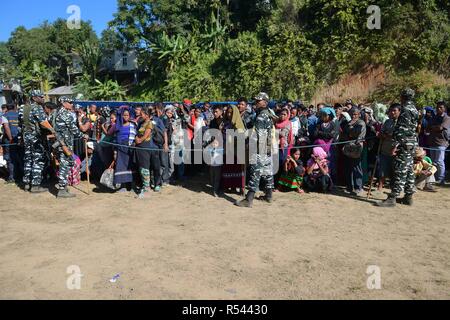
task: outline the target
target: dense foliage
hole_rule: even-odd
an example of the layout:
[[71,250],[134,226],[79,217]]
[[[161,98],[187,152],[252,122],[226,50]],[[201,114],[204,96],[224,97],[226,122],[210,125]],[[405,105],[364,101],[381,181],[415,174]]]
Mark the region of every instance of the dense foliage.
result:
[[[114,48],[133,48],[139,52],[139,65],[145,76],[129,92],[130,98],[150,100],[178,100],[188,97],[198,100],[226,100],[244,96],[248,97],[264,89],[275,99],[310,99],[320,86],[336,83],[342,75],[361,71],[363,66],[383,64],[390,75],[386,85],[374,94],[375,99],[391,99],[393,92],[403,85],[409,85],[419,89],[419,99],[424,103],[432,103],[434,99],[450,99],[448,81],[432,83],[439,75],[445,79],[450,78],[450,3],[444,0],[380,0],[375,3],[381,8],[381,29],[370,30],[366,25],[371,14],[366,11],[373,2],[366,0],[118,0],[118,10],[109,28],[98,42],[88,23],[83,23],[83,29],[74,34],[58,22],[30,30],[19,27],[12,35],[8,43],[0,45],[0,52],[9,51],[9,55],[0,57],[0,65],[11,65],[11,61],[24,70],[31,70],[30,63],[37,61],[51,69],[53,59],[67,64],[67,54],[77,48],[84,58],[85,74],[84,81],[96,86],[96,56]],[[59,67],[59,77],[54,80],[60,82],[63,73]]]

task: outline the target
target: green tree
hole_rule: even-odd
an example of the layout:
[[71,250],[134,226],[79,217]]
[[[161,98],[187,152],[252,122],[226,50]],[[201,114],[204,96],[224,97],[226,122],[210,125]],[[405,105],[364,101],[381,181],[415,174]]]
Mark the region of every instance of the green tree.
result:
[[21,74],[17,67],[14,57],[12,56],[6,43],[4,42],[0,42],[0,80],[8,81],[9,80],[13,78],[20,78]]
[[96,80],[97,74],[100,67],[102,57],[99,45],[97,41],[87,40],[79,46],[79,47],[75,52],[80,56],[82,63],[83,73],[89,76],[90,82],[92,85]]
[[55,77],[56,70],[48,67],[42,63],[38,61],[34,61],[30,63],[23,62],[20,67],[24,75],[22,83],[25,90],[28,91],[35,89],[38,89],[45,93],[46,93],[57,83],[54,81]]
[[86,41],[96,41],[97,37],[90,23],[82,21],[80,29],[72,30],[68,29],[65,19],[58,19],[53,23],[45,22],[39,26],[28,30],[22,26],[13,31],[7,44],[9,52],[13,56],[15,65],[31,65],[35,62],[43,64],[48,68],[57,68],[57,73],[54,80],[59,84],[64,84],[67,80],[67,67],[71,65],[72,61],[71,53],[83,43]]
[[47,21],[39,27],[28,30],[23,27],[18,27],[12,33],[8,43],[8,47],[11,54],[14,58],[17,64],[21,64],[23,60],[32,61],[37,61],[44,64],[48,62],[55,49],[54,45],[49,38],[52,31],[52,27]]

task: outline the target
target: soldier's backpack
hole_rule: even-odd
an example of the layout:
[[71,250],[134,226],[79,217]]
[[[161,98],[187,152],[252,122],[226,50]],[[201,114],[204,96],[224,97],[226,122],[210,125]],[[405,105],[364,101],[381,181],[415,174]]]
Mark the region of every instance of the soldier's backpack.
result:
[[[33,106],[31,105],[25,105],[23,109],[23,131],[26,132],[31,132],[33,127],[30,120],[31,111]],[[40,127],[38,123],[37,123],[33,126],[35,126],[36,133],[39,133],[40,131]]]

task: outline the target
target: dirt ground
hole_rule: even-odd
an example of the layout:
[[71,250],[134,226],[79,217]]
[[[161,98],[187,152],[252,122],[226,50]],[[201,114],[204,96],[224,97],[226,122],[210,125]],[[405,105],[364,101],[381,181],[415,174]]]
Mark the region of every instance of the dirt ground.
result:
[[[236,208],[232,203],[239,195],[229,195],[221,200],[211,197],[201,183],[197,182],[185,188],[170,186],[160,194],[151,193],[148,199],[139,200],[132,194],[91,193],[90,197],[78,191],[76,200],[57,200],[51,194],[31,195],[13,186],[0,185],[0,299],[293,299],[450,299],[450,189],[444,188],[437,194],[418,193],[415,207],[398,206],[394,209],[379,210],[369,202],[337,195],[297,194],[275,194],[275,204],[256,203],[253,209]],[[83,275],[80,290],[69,290],[66,283],[69,276],[67,268],[73,265],[79,266]],[[379,266],[381,273],[381,290],[367,289],[367,267]],[[121,275],[115,284],[109,281],[116,274]],[[385,198],[382,193],[375,198]]]

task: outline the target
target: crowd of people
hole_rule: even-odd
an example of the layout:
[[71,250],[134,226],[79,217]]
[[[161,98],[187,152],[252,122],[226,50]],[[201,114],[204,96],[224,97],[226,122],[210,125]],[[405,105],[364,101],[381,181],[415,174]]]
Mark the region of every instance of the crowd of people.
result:
[[[193,178],[208,175],[212,196],[219,197],[230,190],[242,193],[249,190],[245,199],[237,203],[238,207],[252,207],[255,192],[266,191],[261,200],[272,202],[274,192],[333,192],[337,186],[345,186],[345,192],[357,196],[366,196],[365,186],[376,186],[380,192],[385,186],[392,190],[391,197],[380,205],[393,206],[402,189],[408,198],[419,189],[428,192],[436,192],[436,186],[444,186],[446,179],[446,157],[449,145],[450,119],[444,102],[418,109],[413,103],[414,94],[410,89],[401,95],[401,102],[387,106],[381,104],[359,105],[348,99],[344,104],[305,106],[302,102],[287,101],[282,103],[271,102],[267,94],[261,92],[251,102],[241,97],[235,104],[207,103],[194,104],[186,98],[182,103],[165,104],[161,103],[120,107],[115,109],[108,107],[99,108],[94,104],[82,108],[71,99],[64,97],[56,104],[45,101],[42,92],[34,91],[30,94],[30,101],[20,106],[13,104],[3,104],[0,119],[1,137],[0,158],[0,172],[8,184],[17,184],[30,193],[48,192],[48,187],[55,180],[58,198],[71,198],[75,196],[67,187],[77,185],[83,177],[88,177],[116,192],[136,192],[138,197],[144,197],[152,191],[160,192],[170,184],[186,184]],[[243,135],[245,148],[239,150],[236,135],[230,138],[227,133],[231,130]],[[223,140],[212,134],[212,129],[223,134]],[[234,151],[230,161],[229,153],[230,146]],[[259,146],[252,152],[252,142]],[[268,149],[260,152],[261,143]]]

